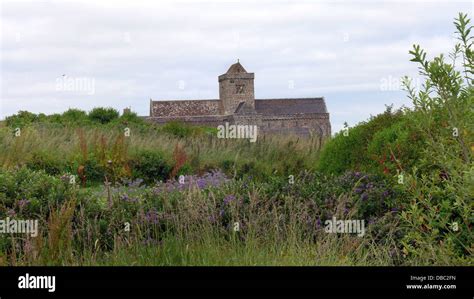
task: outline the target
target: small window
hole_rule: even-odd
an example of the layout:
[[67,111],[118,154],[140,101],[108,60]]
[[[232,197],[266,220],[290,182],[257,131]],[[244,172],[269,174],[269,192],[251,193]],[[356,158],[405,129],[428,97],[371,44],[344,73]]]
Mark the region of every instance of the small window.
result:
[[245,92],[245,85],[236,85],[236,93],[239,94],[244,94]]
[[234,83],[234,80],[230,80],[230,83]]

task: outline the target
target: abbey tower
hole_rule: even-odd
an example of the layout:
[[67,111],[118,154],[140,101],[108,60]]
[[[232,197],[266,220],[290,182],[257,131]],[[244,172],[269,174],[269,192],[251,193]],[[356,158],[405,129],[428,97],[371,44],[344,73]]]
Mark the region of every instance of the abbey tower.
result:
[[230,67],[226,73],[218,77],[220,105],[219,109],[221,115],[226,115],[233,114],[236,110],[240,103],[244,102],[247,109],[255,110],[254,73],[248,73],[241,64],[238,62],[230,66]]

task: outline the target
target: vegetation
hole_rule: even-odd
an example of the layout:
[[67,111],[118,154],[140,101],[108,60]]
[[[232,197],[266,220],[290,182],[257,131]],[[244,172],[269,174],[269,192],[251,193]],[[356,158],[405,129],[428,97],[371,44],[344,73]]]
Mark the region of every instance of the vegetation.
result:
[[[474,246],[472,230],[474,208],[472,199],[473,173],[473,58],[471,27],[466,15],[460,14],[455,23],[460,41],[454,48],[451,65],[442,55],[428,61],[425,52],[417,45],[410,52],[426,80],[420,91],[415,91],[405,79],[408,94],[415,108],[394,110],[390,107],[383,113],[337,134],[323,145],[316,139],[301,139],[290,136],[259,136],[258,141],[218,139],[213,128],[193,127],[178,123],[155,126],[130,113],[122,115],[110,108],[97,108],[88,113],[75,109],[49,116],[22,111],[6,119],[5,126],[0,126],[0,219],[38,219],[40,231],[36,238],[26,234],[0,234],[0,264],[9,265],[472,265]],[[327,233],[326,221],[335,218],[345,220],[358,219],[366,223],[364,235]]]

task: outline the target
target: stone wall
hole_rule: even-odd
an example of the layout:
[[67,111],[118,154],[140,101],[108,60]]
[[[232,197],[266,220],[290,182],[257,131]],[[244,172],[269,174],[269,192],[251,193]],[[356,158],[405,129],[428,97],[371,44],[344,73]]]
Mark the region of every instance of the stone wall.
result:
[[152,117],[161,117],[192,116],[196,116],[219,115],[219,100],[185,100],[183,101],[151,101],[150,106],[151,104],[150,115]]
[[257,125],[259,133],[266,134],[294,134],[304,136],[308,136],[311,134],[319,135],[322,137],[328,137],[331,133],[331,129],[329,119],[329,115],[298,115],[276,116],[264,116],[260,114],[254,114],[250,115],[208,116],[163,117],[150,117],[146,120],[160,124],[164,124],[170,121],[178,121],[196,125],[204,125],[212,127],[216,127],[225,123],[241,125]]
[[254,89],[254,73],[239,73],[237,74],[226,74],[219,76],[219,97],[222,103],[220,107],[220,114],[233,114],[238,106],[241,102],[245,102],[248,106],[254,109],[255,105],[254,98],[255,100]]
[[226,122],[232,122],[231,117],[227,116],[188,116],[184,117],[150,117],[146,118],[147,121],[159,124],[164,124],[171,121],[177,121],[186,123],[194,125],[206,126],[215,127]]
[[329,121],[329,115],[324,115],[318,114],[316,115],[298,115],[276,116],[264,116],[262,120],[262,131],[272,132],[285,131],[289,130],[292,131],[298,131],[298,129],[303,129],[302,131],[307,132],[311,131],[324,136],[330,136],[331,132],[331,129]]

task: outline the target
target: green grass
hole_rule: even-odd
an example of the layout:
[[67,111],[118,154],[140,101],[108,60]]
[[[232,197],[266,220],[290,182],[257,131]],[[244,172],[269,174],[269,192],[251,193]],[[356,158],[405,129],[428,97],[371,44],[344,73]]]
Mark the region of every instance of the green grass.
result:
[[[79,256],[68,262],[64,260],[59,263],[51,261],[46,263],[52,265],[73,265],[92,266],[96,265],[111,266],[246,266],[333,266],[338,265],[345,266],[392,265],[391,259],[381,246],[360,246],[359,241],[351,238],[339,238],[331,236],[316,243],[306,242],[302,243],[260,244],[252,240],[245,242],[232,241],[216,238],[212,236],[207,239],[198,241],[189,241],[170,236],[155,245],[140,245],[124,246],[109,252],[93,252]],[[40,265],[45,264],[18,260],[16,265]]]
[[[34,162],[35,155],[47,153],[51,156],[50,163],[57,165],[65,172],[76,174],[78,166],[85,163],[85,159],[96,157],[101,153],[105,153],[104,160],[112,160],[116,164],[126,165],[132,157],[143,151],[154,151],[162,153],[171,166],[175,163],[173,153],[177,145],[181,146],[185,152],[191,173],[200,173],[218,168],[223,169],[229,174],[233,175],[245,173],[253,174],[255,179],[274,174],[282,174],[293,173],[302,169],[314,169],[321,145],[318,138],[304,139],[293,136],[259,136],[259,142],[251,143],[246,140],[239,140],[219,139],[213,135],[205,135],[183,138],[164,133],[151,127],[143,130],[131,128],[131,136],[123,139],[122,150],[116,151],[117,145],[123,133],[120,127],[114,129],[97,127],[89,127],[84,129],[59,127],[49,124],[36,124],[22,129],[20,137],[15,137],[11,128],[0,128],[0,143],[2,147],[2,154],[0,158],[0,167],[8,169],[14,167]],[[97,161],[96,163],[106,164],[106,161]]]

